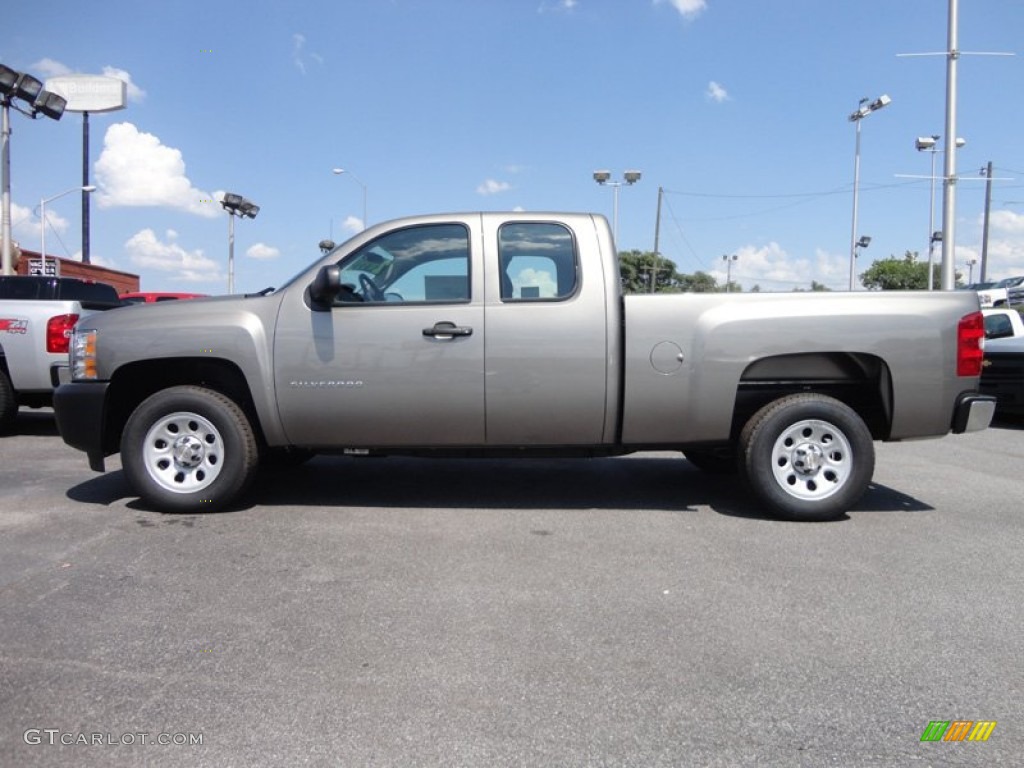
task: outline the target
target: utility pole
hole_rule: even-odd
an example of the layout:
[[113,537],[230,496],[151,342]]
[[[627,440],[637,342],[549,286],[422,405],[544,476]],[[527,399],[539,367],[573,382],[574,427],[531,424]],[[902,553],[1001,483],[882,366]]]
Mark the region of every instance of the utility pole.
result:
[[980,264],[980,274],[979,281],[983,283],[987,281],[987,261],[991,199],[993,163],[989,161],[986,167],[982,169],[982,173],[986,176],[986,190],[983,231],[982,248]]
[[[663,192],[663,188],[659,185],[658,191],[654,245],[654,269],[657,270],[659,263],[660,225],[661,208]],[[654,293],[654,285],[656,277],[652,277],[651,282],[651,292]]]

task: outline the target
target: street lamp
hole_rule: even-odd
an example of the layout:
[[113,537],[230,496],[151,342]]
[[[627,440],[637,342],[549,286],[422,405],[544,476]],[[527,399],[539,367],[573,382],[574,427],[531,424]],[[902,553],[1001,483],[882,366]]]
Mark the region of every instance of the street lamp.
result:
[[727,269],[727,277],[726,292],[731,292],[731,271],[733,263],[738,260],[738,255],[735,254],[731,255],[723,255],[722,258],[726,263]]
[[883,94],[873,102],[866,98],[861,99],[857,110],[849,116],[849,120],[855,123],[856,127],[853,205],[850,250],[849,281],[849,291],[854,289],[856,251],[857,245],[858,194],[859,188],[860,152],[861,121],[867,116],[891,103],[891,98],[887,95]]
[[367,217],[367,186],[356,176],[352,172],[342,168],[335,168],[331,171],[336,175],[346,174],[359,184],[362,189],[362,204],[363,211],[362,226],[365,231],[368,224]]
[[97,188],[93,185],[73,187],[49,198],[41,199],[40,204],[40,273],[45,276],[46,274],[46,255],[45,240],[46,220],[45,205],[48,203],[73,192],[80,191],[86,194],[93,192]]
[[973,285],[973,272],[974,266],[978,263],[978,259],[976,257],[972,257],[967,259],[967,264],[969,268],[969,276],[968,285]]
[[640,180],[642,175],[641,171],[631,170],[624,171],[622,181],[611,181],[611,173],[606,170],[593,171],[593,178],[600,186],[610,186],[614,188],[613,201],[613,230],[616,248],[619,248],[618,229],[618,202],[619,188],[624,184],[631,186]]
[[234,273],[234,220],[235,216],[255,218],[261,208],[240,195],[232,193],[225,193],[221,201],[221,205],[229,214],[229,247],[228,270],[228,293],[233,295]]
[[[944,150],[937,148],[937,143],[941,137],[939,134],[923,137],[918,137],[915,141],[915,148],[920,152],[928,151],[931,155],[930,190],[929,221],[928,231],[929,235],[929,244],[928,255],[929,259],[928,278],[928,291],[933,290],[933,257],[935,240],[932,234],[934,230],[935,169],[936,155]],[[966,142],[963,138],[957,138],[955,142],[957,148],[964,146]]]
[[[0,238],[2,242],[2,258],[0,262],[0,274],[13,275],[13,256],[10,206],[10,130],[9,110],[12,106],[18,111],[34,119],[40,114],[58,121],[65,110],[66,101],[63,97],[45,90],[38,79],[0,64],[0,111],[2,115],[0,158],[0,186],[2,193],[0,204]],[[28,111],[15,104],[16,99],[28,105]]]

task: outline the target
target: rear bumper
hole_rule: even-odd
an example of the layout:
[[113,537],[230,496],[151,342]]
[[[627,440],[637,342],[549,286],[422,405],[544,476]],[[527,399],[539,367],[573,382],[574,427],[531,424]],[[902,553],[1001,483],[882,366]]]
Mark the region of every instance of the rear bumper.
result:
[[990,424],[994,415],[996,404],[996,399],[988,395],[973,393],[967,393],[961,395],[958,399],[954,412],[952,424],[952,432],[957,434],[982,430],[987,428]]
[[61,436],[67,444],[87,454],[90,468],[96,471],[104,471],[104,425],[106,421],[106,404],[109,382],[76,382],[60,385],[54,392],[53,403],[57,426]]

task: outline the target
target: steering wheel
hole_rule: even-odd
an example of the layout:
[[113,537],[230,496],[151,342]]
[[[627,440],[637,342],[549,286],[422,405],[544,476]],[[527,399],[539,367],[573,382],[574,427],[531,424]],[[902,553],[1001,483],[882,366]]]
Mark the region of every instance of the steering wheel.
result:
[[369,275],[362,273],[358,276],[363,295],[365,300],[376,301],[385,301],[386,298],[383,292]]

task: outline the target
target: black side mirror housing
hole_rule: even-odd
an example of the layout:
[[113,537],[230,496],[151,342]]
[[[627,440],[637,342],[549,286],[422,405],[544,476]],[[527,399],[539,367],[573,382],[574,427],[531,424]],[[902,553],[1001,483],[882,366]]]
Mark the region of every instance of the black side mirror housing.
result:
[[309,287],[309,298],[317,305],[329,307],[342,289],[340,266],[333,264],[322,266]]

